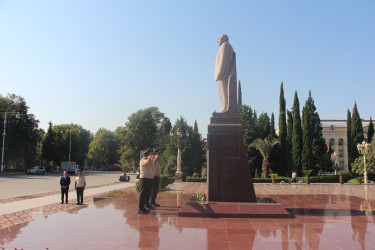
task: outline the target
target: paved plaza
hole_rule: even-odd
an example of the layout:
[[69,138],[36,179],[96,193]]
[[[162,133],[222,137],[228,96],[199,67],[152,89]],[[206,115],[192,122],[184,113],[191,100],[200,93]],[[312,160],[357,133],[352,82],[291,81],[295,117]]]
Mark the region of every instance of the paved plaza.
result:
[[[153,249],[350,249],[375,249],[375,232],[373,207],[375,200],[375,185],[321,184],[302,185],[282,184],[254,184],[257,197],[271,198],[287,209],[291,214],[290,218],[278,219],[252,218],[222,218],[218,219],[177,217],[177,211],[191,197],[191,193],[206,192],[206,185],[201,183],[182,183],[169,185],[169,191],[159,193],[158,202],[162,205],[147,215],[138,215],[138,195],[130,182],[127,187],[123,182],[99,187],[91,187],[91,195],[87,195],[83,206],[59,204],[59,198],[52,204],[44,205],[42,201],[52,195],[43,195],[25,200],[41,199],[32,206],[34,207],[0,215],[0,247],[7,249]],[[116,189],[125,190],[122,195],[93,202],[93,197],[103,197],[106,192]]]

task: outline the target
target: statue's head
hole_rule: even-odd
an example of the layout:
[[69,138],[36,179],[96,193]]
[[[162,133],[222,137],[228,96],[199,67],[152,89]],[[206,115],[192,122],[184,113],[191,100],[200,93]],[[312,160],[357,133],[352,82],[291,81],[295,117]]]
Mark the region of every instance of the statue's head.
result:
[[223,34],[219,36],[218,41],[219,46],[221,46],[224,42],[228,42],[229,40],[228,36],[225,34]]

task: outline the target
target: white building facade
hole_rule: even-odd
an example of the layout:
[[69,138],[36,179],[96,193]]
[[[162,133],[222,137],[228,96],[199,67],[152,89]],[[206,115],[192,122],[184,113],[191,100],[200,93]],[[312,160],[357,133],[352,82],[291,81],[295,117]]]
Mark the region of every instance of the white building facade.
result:
[[[327,147],[332,149],[333,151],[337,152],[338,156],[337,163],[339,167],[339,170],[343,170],[348,172],[348,155],[347,132],[347,119],[321,119],[323,129],[322,133],[324,138],[326,142]],[[370,119],[362,119],[362,123],[364,134],[364,138],[367,139],[367,133],[369,125]]]

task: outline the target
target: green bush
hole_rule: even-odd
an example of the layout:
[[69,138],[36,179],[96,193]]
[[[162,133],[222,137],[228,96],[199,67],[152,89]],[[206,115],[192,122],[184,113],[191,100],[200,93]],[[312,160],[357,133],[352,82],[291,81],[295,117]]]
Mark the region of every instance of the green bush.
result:
[[160,188],[165,188],[166,186],[175,182],[175,177],[171,177],[170,175],[161,175],[160,178]]
[[[253,183],[272,183],[272,179],[270,178],[252,178]],[[291,178],[290,177],[286,177],[279,176],[275,177],[275,179],[276,184],[277,183],[281,183],[279,182],[284,181],[285,183],[289,183],[291,180]]]
[[310,178],[310,182],[313,183],[339,183],[339,175],[324,175],[322,176],[311,176]]
[[270,174],[271,179],[276,179],[278,176],[278,174]]
[[186,182],[206,182],[207,179],[205,178],[191,178],[187,177],[186,180]]
[[[319,176],[310,176],[310,182],[313,183],[339,183],[339,175],[323,175]],[[266,178],[253,178],[253,183],[272,183],[272,179],[270,178],[264,179]],[[279,176],[275,178],[276,183],[281,183],[279,182],[283,181],[287,183],[291,182],[291,178],[289,177],[287,177]],[[357,176],[350,173],[345,173],[344,175],[343,173],[344,182],[346,182],[356,177]],[[301,181],[305,182],[305,177],[297,177],[297,184],[300,180]]]
[[135,185],[137,193],[138,192],[140,192],[140,180],[138,180]]

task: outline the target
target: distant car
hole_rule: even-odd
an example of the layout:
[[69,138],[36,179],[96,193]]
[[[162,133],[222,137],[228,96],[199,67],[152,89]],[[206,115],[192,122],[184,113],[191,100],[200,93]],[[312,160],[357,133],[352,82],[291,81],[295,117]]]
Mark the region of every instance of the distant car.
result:
[[44,167],[39,166],[35,166],[32,168],[27,170],[27,175],[33,174],[37,175],[39,174],[44,175],[46,171]]

